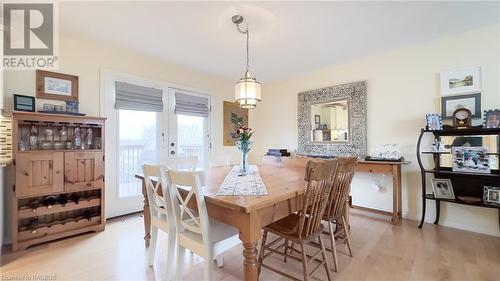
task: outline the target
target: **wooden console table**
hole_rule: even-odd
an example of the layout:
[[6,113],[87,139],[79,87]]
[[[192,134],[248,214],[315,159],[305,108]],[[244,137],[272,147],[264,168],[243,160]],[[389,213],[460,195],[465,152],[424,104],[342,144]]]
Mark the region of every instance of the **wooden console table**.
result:
[[[380,161],[371,161],[359,160],[357,171],[375,174],[387,175],[392,177],[393,185],[393,211],[389,212],[376,209],[353,205],[351,207],[358,209],[374,212],[391,216],[391,221],[394,223],[398,223],[402,217],[402,187],[401,166],[410,164],[409,161],[400,162]],[[305,167],[306,163],[312,158],[300,156],[298,157],[285,157],[263,156],[261,161],[265,164],[282,166]]]

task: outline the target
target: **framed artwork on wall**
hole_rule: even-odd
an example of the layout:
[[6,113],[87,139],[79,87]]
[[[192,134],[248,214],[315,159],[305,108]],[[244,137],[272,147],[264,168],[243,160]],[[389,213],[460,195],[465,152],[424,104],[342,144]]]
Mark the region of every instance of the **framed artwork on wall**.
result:
[[236,130],[240,125],[243,126],[248,127],[248,122],[249,110],[241,108],[238,103],[223,101],[223,146],[235,146],[235,142],[236,140],[233,136]]
[[441,97],[441,115],[443,119],[453,119],[453,113],[458,109],[464,108],[470,110],[471,114],[471,118],[481,118],[481,93],[475,93],[473,94],[462,95],[454,96],[449,96]]
[[482,83],[481,78],[482,80],[482,70],[479,66],[477,67],[471,67],[445,71],[441,72],[440,78],[441,88],[441,95],[444,96],[448,95],[468,93],[481,91]]
[[68,101],[78,101],[78,76],[69,75],[60,73],[46,71],[40,70],[36,70],[36,86],[37,98],[57,100]]

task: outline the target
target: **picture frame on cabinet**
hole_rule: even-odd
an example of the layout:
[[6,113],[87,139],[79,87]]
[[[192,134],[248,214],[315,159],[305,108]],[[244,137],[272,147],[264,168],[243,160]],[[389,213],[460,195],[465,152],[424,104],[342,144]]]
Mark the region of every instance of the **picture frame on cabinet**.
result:
[[35,112],[36,108],[35,101],[35,97],[15,94],[13,96],[13,100],[14,110],[17,111]]
[[487,205],[500,206],[500,187],[490,186],[484,186],[483,191],[483,203]]
[[489,174],[491,171],[489,156],[485,147],[452,147],[452,171],[455,172],[474,173]]
[[437,130],[442,130],[443,128],[442,119],[440,114],[426,114],[426,121],[427,129],[430,130],[434,131]]
[[484,117],[483,127],[488,128],[500,128],[500,109],[497,109],[493,110],[485,110],[483,115]]
[[454,200],[456,198],[455,197],[451,181],[452,180],[448,179],[433,178],[432,181],[432,187],[434,195],[435,198],[442,199],[450,199]]

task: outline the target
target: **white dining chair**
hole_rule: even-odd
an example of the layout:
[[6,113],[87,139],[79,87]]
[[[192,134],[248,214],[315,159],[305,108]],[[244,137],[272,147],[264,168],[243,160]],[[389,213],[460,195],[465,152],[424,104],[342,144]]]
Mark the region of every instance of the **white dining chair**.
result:
[[198,162],[198,157],[196,156],[172,156],[167,159],[167,167],[170,171],[170,169],[175,170],[195,170]]
[[[240,244],[238,229],[226,224],[208,217],[204,194],[200,182],[200,177],[198,173],[194,172],[174,171],[169,169],[168,173],[170,196],[173,211],[175,219],[177,236],[177,267],[176,280],[182,280],[183,274],[184,255],[186,249],[190,250],[200,256],[204,258],[204,280],[213,280],[213,275],[212,264],[215,256],[219,267],[223,266],[222,254],[233,247]],[[188,204],[191,200],[195,200],[197,207],[194,211],[188,208]],[[186,196],[181,196],[180,189],[186,190]],[[167,182],[167,177],[162,174],[162,181]]]
[[[168,186],[168,182],[161,181],[161,175],[166,173],[164,167],[159,165],[143,165],[143,174],[146,186],[148,200],[149,202],[149,209],[151,216],[151,245],[149,251],[149,265],[153,266],[154,264],[156,250],[157,246],[158,230],[160,229],[167,234],[167,247],[166,251],[167,255],[167,280],[172,280],[175,272],[175,243],[176,227]],[[159,195],[158,192],[161,187],[163,197]]]

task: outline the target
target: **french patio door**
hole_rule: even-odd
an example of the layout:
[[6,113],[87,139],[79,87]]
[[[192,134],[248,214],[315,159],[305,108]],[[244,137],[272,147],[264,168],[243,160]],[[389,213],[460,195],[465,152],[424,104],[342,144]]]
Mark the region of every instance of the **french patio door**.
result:
[[[210,96],[202,94],[170,87],[164,83],[147,80],[124,74],[103,70],[101,74],[101,114],[107,118],[106,123],[105,165],[106,173],[105,177],[106,191],[106,217],[109,218],[141,211],[143,207],[142,182],[135,178],[135,174],[142,174],[142,164],[166,164],[168,157],[185,156],[198,156],[198,168],[204,168],[208,166],[208,159],[210,143],[210,117],[198,114],[179,114],[175,113],[176,101],[176,93],[201,98],[209,102],[205,105],[210,108]],[[162,111],[127,110],[116,108],[116,90],[115,85],[116,81],[124,82],[139,86],[162,91]]]

